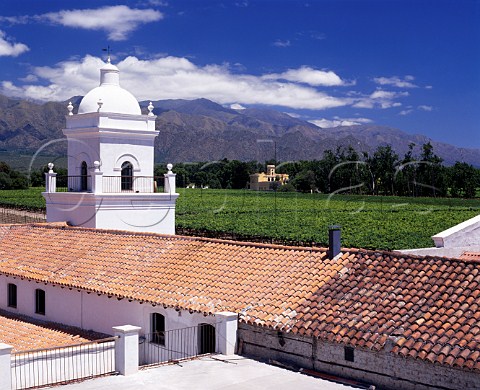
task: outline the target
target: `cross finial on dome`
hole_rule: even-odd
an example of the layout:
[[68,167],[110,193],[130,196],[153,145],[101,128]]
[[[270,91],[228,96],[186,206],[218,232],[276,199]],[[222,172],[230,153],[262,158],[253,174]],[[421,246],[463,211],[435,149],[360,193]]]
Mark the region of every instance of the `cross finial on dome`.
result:
[[111,62],[111,50],[109,45],[107,45],[107,48],[103,48],[102,51],[106,51],[107,53],[107,63],[110,64]]

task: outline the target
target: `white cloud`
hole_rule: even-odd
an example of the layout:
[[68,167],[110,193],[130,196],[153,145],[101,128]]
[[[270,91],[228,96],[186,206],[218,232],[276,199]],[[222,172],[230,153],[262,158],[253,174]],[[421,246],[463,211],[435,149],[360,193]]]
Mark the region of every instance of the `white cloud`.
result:
[[30,50],[28,46],[22,43],[13,43],[6,35],[3,31],[0,31],[0,56],[9,56],[16,57],[21,54],[25,52]]
[[27,24],[30,20],[31,19],[30,17],[25,15],[20,15],[22,16],[0,16],[0,22],[5,22],[13,25],[16,24]]
[[241,105],[242,104],[235,103],[230,105],[230,108],[236,110],[243,110],[247,108]]
[[115,6],[107,6],[95,9],[87,9],[65,10],[53,13],[48,13],[34,17],[41,21],[46,21],[68,27],[85,29],[90,30],[103,30],[107,32],[108,38],[114,41],[118,41],[127,39],[128,35],[142,24],[158,21],[163,18],[163,14],[157,10],[149,9],[134,9],[124,5],[119,5]]
[[166,1],[160,0],[148,0],[147,3],[148,5],[157,6],[167,7],[170,4]]
[[273,46],[280,47],[287,47],[291,46],[291,44],[290,40],[283,40],[277,39],[273,44]]
[[372,99],[392,99],[396,96],[395,92],[386,91],[382,90],[377,90],[371,94],[370,97]]
[[312,31],[310,35],[311,38],[317,40],[322,40],[326,39],[326,35],[325,33],[321,33],[313,31]]
[[38,77],[32,74],[30,74],[23,78],[21,78],[18,80],[25,82],[34,82],[38,81]]
[[285,72],[278,74],[267,74],[262,77],[267,80],[273,79],[304,83],[314,86],[332,86],[351,85],[344,81],[336,74],[332,71],[317,70],[307,66],[303,66],[297,69],[290,69]]
[[385,109],[387,108],[398,107],[402,105],[402,103],[394,101],[397,99],[403,97],[409,96],[409,92],[395,92],[378,89],[368,96],[364,96],[356,99],[355,104],[354,102],[353,107],[360,108],[380,108]]
[[314,124],[319,127],[324,128],[329,128],[343,126],[351,126],[365,124],[374,122],[370,119],[366,118],[341,118],[336,116],[331,120],[325,118],[314,120],[310,120],[309,122]]
[[[261,76],[231,73],[228,66],[210,65],[199,67],[186,58],[168,57],[143,60],[130,56],[116,64],[120,69],[122,86],[133,93],[140,100],[173,99],[177,98],[192,99],[203,97],[224,104],[259,104],[280,106],[295,109],[313,109],[318,110],[344,106],[352,103],[352,99],[332,96],[309,86],[295,84],[291,82],[265,79]],[[36,67],[30,72],[41,80],[42,86],[33,83],[20,86],[16,86],[9,82],[3,83],[0,92],[8,95],[39,100],[64,100],[76,95],[83,95],[98,84],[99,70],[104,64],[99,58],[87,56],[79,60],[71,60],[58,63],[53,67]]]
[[433,86],[429,85],[425,86],[425,89],[433,89]]
[[388,85],[400,88],[414,88],[419,87],[413,83],[414,77],[410,75],[406,75],[402,80],[401,78],[397,76],[389,77],[378,77],[373,79],[375,83],[379,84],[380,85]]
[[419,110],[424,111],[432,111],[433,109],[433,107],[432,106],[424,105],[419,105],[418,108]]
[[399,115],[404,116],[408,115],[413,112],[413,109],[405,109],[407,110],[403,110],[399,112]]

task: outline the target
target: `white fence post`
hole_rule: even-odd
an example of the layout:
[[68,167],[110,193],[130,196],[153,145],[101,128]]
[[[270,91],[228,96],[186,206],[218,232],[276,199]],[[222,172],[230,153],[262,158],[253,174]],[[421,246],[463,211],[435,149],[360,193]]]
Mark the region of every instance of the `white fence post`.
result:
[[100,172],[100,162],[98,161],[94,161],[94,169],[91,176],[91,192],[95,194],[99,194],[103,193],[103,172]]
[[122,375],[130,375],[135,373],[138,371],[139,363],[139,333],[141,329],[140,327],[129,325],[125,325],[123,326],[117,326],[112,328],[114,331],[114,335],[118,337],[115,343],[115,369]]
[[11,352],[13,348],[12,346],[2,343],[0,343],[0,390],[12,390],[11,377],[12,366],[11,357]]
[[167,164],[167,167],[168,171],[164,176],[164,192],[169,194],[172,195],[176,193],[176,176],[177,175],[172,172],[173,165],[171,164]]
[[49,162],[48,166],[49,170],[46,174],[45,172],[46,184],[46,192],[49,193],[55,193],[56,191],[56,175],[57,175],[53,170],[54,164]]
[[216,328],[217,348],[219,352],[225,355],[230,355],[235,353],[235,348],[237,339],[238,317],[237,313],[229,312],[219,312],[214,314],[217,319]]

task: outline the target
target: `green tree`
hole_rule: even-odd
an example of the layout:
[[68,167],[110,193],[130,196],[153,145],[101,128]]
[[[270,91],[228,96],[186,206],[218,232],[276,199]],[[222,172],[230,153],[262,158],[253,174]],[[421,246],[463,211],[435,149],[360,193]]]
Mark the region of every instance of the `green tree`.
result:
[[299,173],[290,183],[298,190],[296,191],[305,192],[310,192],[314,190],[315,188],[315,175],[313,171],[311,170],[304,170]]
[[2,171],[0,171],[0,189],[3,190],[7,190],[12,188],[12,180],[8,174]]
[[457,161],[454,165],[448,169],[448,181],[450,189],[450,193],[453,197],[457,197],[461,196],[467,198],[473,198],[476,194],[476,190],[479,185],[479,171],[472,166],[464,162],[459,162]]
[[8,190],[13,189],[28,189],[28,178],[24,174],[17,171],[11,169],[9,165],[4,162],[0,162],[0,189],[4,189]]
[[446,194],[447,184],[445,168],[441,164],[443,160],[433,152],[433,147],[430,142],[428,142],[422,146],[422,152],[418,166],[417,173],[417,179],[416,184],[419,195],[424,196],[437,196]]
[[394,185],[396,172],[399,161],[399,157],[392,149],[390,145],[386,146],[379,146],[372,157],[367,159],[373,178],[375,188],[373,190],[375,194],[380,194],[391,195],[395,194],[395,189]]

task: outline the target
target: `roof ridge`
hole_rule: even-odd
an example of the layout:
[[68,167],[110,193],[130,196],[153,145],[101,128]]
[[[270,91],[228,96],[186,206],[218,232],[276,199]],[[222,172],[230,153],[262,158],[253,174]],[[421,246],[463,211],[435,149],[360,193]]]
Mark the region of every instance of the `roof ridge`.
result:
[[[276,249],[283,250],[295,250],[315,252],[328,252],[328,248],[324,247],[316,247],[292,246],[269,243],[241,241],[204,237],[180,235],[174,235],[149,232],[138,232],[116,229],[94,228],[68,225],[68,222],[30,222],[32,223],[14,224],[0,224],[0,227],[7,227],[16,228],[25,226],[28,227],[50,229],[74,230],[119,235],[124,235],[165,238],[171,240],[182,240],[202,242],[207,242],[224,244],[247,247]],[[457,257],[453,257],[429,255],[408,254],[395,250],[372,249],[362,248],[347,248],[341,247],[341,253],[376,254],[407,259],[416,259],[426,261],[446,260],[461,263],[479,264],[480,260],[476,259],[464,259]]]
[[[296,250],[322,252],[326,252],[329,248],[321,247],[316,247],[292,246],[268,243],[241,241],[204,237],[180,235],[174,234],[174,235],[150,232],[137,232],[125,230],[115,229],[94,228],[86,227],[72,226],[65,222],[56,222],[54,223],[49,222],[45,223],[37,223],[15,224],[15,226],[30,226],[36,228],[55,229],[70,230],[89,231],[101,233],[120,235],[124,235],[154,237],[159,237],[174,240],[183,240],[205,242],[220,243],[241,246],[290,250]],[[349,252],[356,250],[348,249]]]

